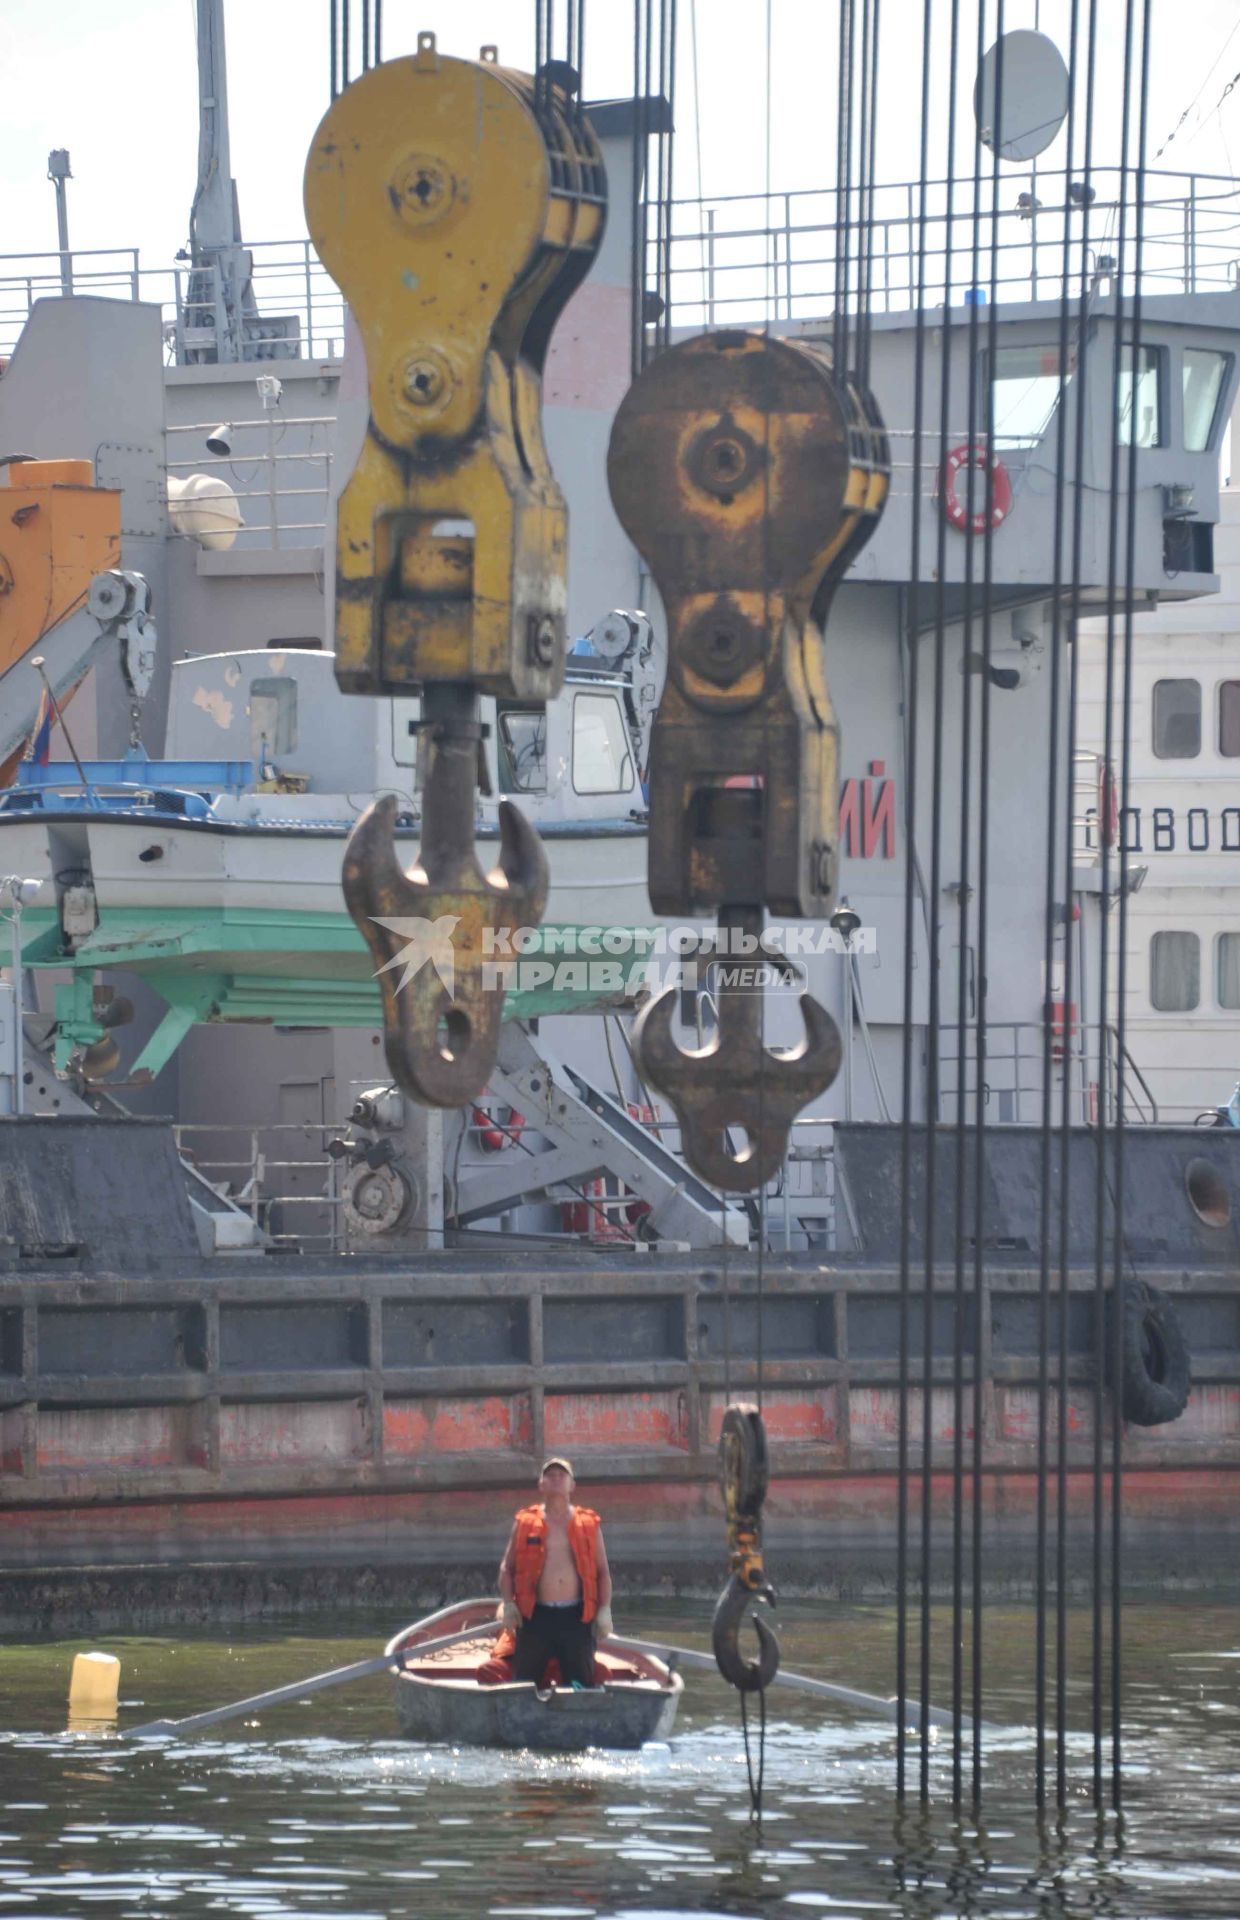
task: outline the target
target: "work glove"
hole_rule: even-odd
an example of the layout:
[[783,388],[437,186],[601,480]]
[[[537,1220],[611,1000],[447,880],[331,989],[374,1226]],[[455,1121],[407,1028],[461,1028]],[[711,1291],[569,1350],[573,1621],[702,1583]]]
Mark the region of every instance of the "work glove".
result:
[[499,1604],[496,1611],[496,1619],[504,1629],[516,1632],[522,1624],[522,1616],[514,1600],[502,1600]]
[[595,1618],[596,1634],[596,1639],[600,1641],[610,1638],[614,1632],[614,1624],[612,1610],[609,1604],[598,1608]]

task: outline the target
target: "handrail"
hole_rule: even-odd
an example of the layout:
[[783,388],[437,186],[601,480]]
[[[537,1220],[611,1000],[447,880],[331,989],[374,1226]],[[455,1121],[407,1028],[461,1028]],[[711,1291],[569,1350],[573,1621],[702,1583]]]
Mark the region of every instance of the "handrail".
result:
[[1146,1124],[1157,1125],[1159,1120],[1159,1111],[1158,1104],[1147,1081],[1128,1048],[1126,1042],[1121,1042],[1117,1027],[1109,1025],[1108,1032],[1114,1040],[1116,1048],[1117,1064],[1122,1078],[1124,1065],[1130,1068],[1145,1095],[1150,1107],[1150,1118]]

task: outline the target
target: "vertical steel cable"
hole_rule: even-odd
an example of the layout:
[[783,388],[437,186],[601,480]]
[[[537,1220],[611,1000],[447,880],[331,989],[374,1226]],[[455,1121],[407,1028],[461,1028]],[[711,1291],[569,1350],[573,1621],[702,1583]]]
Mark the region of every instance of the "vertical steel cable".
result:
[[[952,1804],[959,1810],[963,1789],[964,1399],[966,1173],[968,1130],[968,973],[970,885],[973,687],[972,673],[975,573],[976,466],[978,381],[975,375],[967,381],[966,535],[961,633],[961,770],[957,896],[956,1107],[954,1131],[955,1173],[952,1374]],[[973,202],[968,329],[968,366],[978,366],[982,142],[974,135]],[[978,0],[976,44],[978,71],[985,51],[985,0]],[[975,1100],[981,1110],[982,1079],[977,1072]],[[974,1009],[980,1038],[981,1000]],[[974,1316],[980,1314],[980,1298],[974,1297]]]
[[[1087,31],[1080,254],[1080,273],[1076,327],[1076,402],[1073,468],[1074,486],[1069,618],[1071,654],[1067,708],[1068,734],[1065,754],[1069,781],[1073,783],[1077,739],[1085,461],[1085,430],[1091,350],[1090,203],[1092,192],[1095,76],[1098,29],[1098,0],[1090,0]],[[1067,1799],[1067,1691],[1068,1375],[1071,1290],[1069,1271],[1072,1095],[1071,1074],[1065,1070],[1062,1093],[1062,1167],[1060,1184],[1059,1281],[1059,1371],[1056,1520],[1056,1802],[1062,1808]],[[1075,957],[1071,935],[1075,923],[1070,916],[1065,951],[1064,1011],[1073,1004]],[[1071,879],[1074,857],[1074,823],[1071,797],[1064,822],[1064,871]],[[1087,1035],[1081,1022],[1081,1059],[1086,1061]]]
[[374,64],[382,63],[382,30],[383,0],[374,0]]
[[861,239],[860,224],[853,212],[855,183],[853,152],[854,130],[854,96],[856,29],[856,0],[841,0],[847,13],[848,58],[846,71],[845,222],[844,284],[842,305],[844,334],[842,368],[846,374],[849,370],[854,344],[854,323],[850,303],[854,297],[852,270],[854,243],[859,258]]
[[338,75],[339,0],[329,0],[330,79],[330,97],[333,101],[337,98],[339,90]]
[[866,189],[866,200],[861,210],[861,231],[864,238],[864,276],[860,290],[860,329],[857,366],[860,383],[868,389],[870,383],[876,174],[876,156],[878,104],[879,39],[881,20],[881,0],[872,0],[871,57],[868,78],[868,142],[863,148],[862,166]]
[[367,71],[371,63],[370,52],[371,8],[371,0],[362,0],[362,39],[361,50],[362,72]]
[[[946,631],[946,515],[938,515],[934,636],[935,681],[933,714],[929,988],[930,992],[927,1093],[926,1211],[923,1318],[923,1392],[921,1660],[920,1790],[923,1801],[929,1798],[930,1614],[933,1467],[934,1277],[936,1242],[936,1135],[940,1082],[940,996],[939,973],[941,952],[942,820]],[[960,0],[951,0],[949,40],[950,71],[947,120],[943,322],[941,333],[938,454],[941,468],[950,434],[952,241]]]
[[[670,297],[670,286],[664,286],[667,279],[668,245],[667,225],[669,216],[666,181],[667,144],[661,121],[655,132],[655,198],[654,287],[660,305],[654,323],[654,347],[657,352],[665,344],[665,325]],[[648,64],[647,77],[647,92],[653,92],[661,100],[665,99],[667,90],[666,61],[668,37],[668,0],[659,0],[657,71]]]
[[1120,876],[1116,1017],[1117,1105],[1115,1172],[1115,1235],[1112,1283],[1113,1339],[1111,1358],[1112,1401],[1111,1546],[1111,1764],[1112,1803],[1117,1813],[1122,1807],[1123,1599],[1123,1389],[1122,1385],[1124,1262],[1124,1154],[1125,1128],[1124,1069],[1126,1034],[1128,901],[1128,869],[1126,831],[1131,795],[1131,722],[1138,445],[1136,391],[1142,348],[1142,292],[1151,4],[1144,0],[1139,88],[1132,280],[1132,317],[1133,413],[1128,452],[1128,485],[1121,711],[1119,836]]
[[832,358],[834,367],[843,375],[846,368],[848,344],[848,318],[847,313],[851,207],[849,168],[851,136],[847,112],[848,76],[851,60],[850,34],[851,0],[839,0],[839,19],[837,102],[835,273]]
[[634,104],[631,153],[630,209],[631,213],[631,375],[635,380],[644,363],[645,214],[644,210],[643,173],[646,155],[646,103],[642,83],[642,29],[643,7],[648,10],[649,0],[633,0],[633,43],[634,57],[633,88]]
[[933,0],[923,0],[922,76],[914,356],[911,503],[910,584],[905,639],[908,651],[908,678],[903,720],[906,743],[905,859],[900,1220],[897,1529],[897,1625],[896,1648],[897,1733],[896,1788],[898,1800],[905,1798],[907,1758],[908,1635],[909,1425],[911,1301],[911,1209],[915,939],[916,807],[918,760],[922,466],[925,419],[926,281],[928,206],[927,192]]
[[[995,460],[994,375],[998,342],[1002,96],[1002,50],[996,61],[995,141],[991,169],[990,260],[988,298],[984,435],[989,458],[986,472],[983,556],[981,713],[979,783],[977,945],[978,1006],[975,1051],[974,1224],[974,1305],[972,1495],[971,1782],[973,1807],[979,1806],[982,1792],[983,1738],[983,1571],[984,1361],[988,1348],[988,1328],[982,1314],[990,1309],[984,1286],[984,1178],[986,1143],[987,1025],[989,848],[992,692],[990,673],[993,651]],[[1005,0],[998,0],[996,31],[1001,50],[1005,28]]]
[[672,217],[674,209],[674,170],[677,94],[678,19],[679,0],[671,0],[668,105],[666,141],[668,149],[667,180],[669,204],[668,227],[668,277],[666,315],[666,341],[670,346],[673,306],[671,272],[672,250]]
[[[1103,831],[1102,838],[1099,985],[1099,1106],[1095,1176],[1095,1391],[1094,1395],[1092,1688],[1093,1796],[1096,1807],[1103,1806],[1104,1636],[1104,1532],[1105,1387],[1107,1343],[1106,1283],[1107,1269],[1107,1199],[1116,1208],[1108,1177],[1108,1094],[1110,1077],[1108,998],[1110,983],[1110,944],[1108,903],[1111,877],[1109,834]],[[1132,101],[1133,3],[1126,0],[1124,39],[1118,234],[1116,242],[1111,370],[1111,434],[1107,545],[1104,764],[1111,781],[1115,750],[1116,666],[1116,601],[1120,586],[1119,495],[1121,468],[1121,398],[1125,359],[1124,284],[1127,264],[1130,120]],[[1130,434],[1138,433],[1137,408],[1138,356],[1130,347]],[[1116,1131],[1122,1127],[1121,1070],[1116,1060]],[[1123,1290],[1117,1290],[1111,1300],[1112,1323],[1119,1321]],[[1121,1393],[1118,1375],[1111,1383],[1114,1394]],[[1123,857],[1120,853],[1120,889],[1123,884]],[[1120,1222],[1115,1214],[1113,1231],[1118,1235]]]
[[856,313],[854,325],[853,372],[859,381],[863,354],[862,341],[866,323],[865,310],[863,261],[868,251],[869,231],[867,220],[865,180],[869,132],[869,92],[871,9],[870,0],[861,0],[861,29],[860,84],[858,91],[856,186]]
[[667,42],[666,83],[663,89],[667,103],[667,125],[661,139],[666,156],[665,175],[666,212],[665,217],[663,312],[661,317],[664,347],[671,344],[673,298],[672,277],[673,242],[672,225],[674,206],[674,150],[678,0],[667,0]]
[[[644,178],[650,168],[650,119],[653,82],[653,39],[654,29],[653,0],[645,0],[644,32],[640,119],[641,123],[641,165]],[[641,329],[641,365],[645,364],[647,357],[646,297],[650,246],[649,217],[650,196],[648,192],[643,195],[641,287],[642,316]],[[661,138],[656,132],[655,190],[654,195],[654,245],[655,249],[654,292],[658,292],[660,281],[662,190],[661,168],[662,160]],[[657,350],[659,339],[659,316],[655,315],[653,347]]]
[[547,67],[551,57],[551,44],[553,28],[553,0],[536,0],[535,21],[534,100],[535,113],[540,116],[546,111],[547,77]]
[[[1057,829],[1058,803],[1063,770],[1060,764],[1062,614],[1066,476],[1071,240],[1069,197],[1065,190],[1058,339],[1058,378],[1052,570],[1052,599],[1043,970],[1038,1337],[1035,1691],[1035,1796],[1040,1810],[1046,1802],[1048,1511],[1050,1370],[1050,1303],[1053,1074],[1054,1070],[1052,998],[1060,847]],[[1075,109],[1074,60],[1069,63],[1069,83],[1066,185],[1071,171]],[[1060,1179],[1067,1179],[1068,1142],[1061,1140]],[[1072,764],[1067,765],[1067,811],[1070,818],[1072,802]],[[1075,51],[1077,0],[1073,0],[1070,48]],[[1065,876],[1064,901],[1071,899],[1071,866]],[[1070,938],[1070,922],[1065,918],[1066,938]]]
[[351,66],[350,51],[350,21],[352,0],[341,0],[341,76],[340,83],[342,92],[350,83]]

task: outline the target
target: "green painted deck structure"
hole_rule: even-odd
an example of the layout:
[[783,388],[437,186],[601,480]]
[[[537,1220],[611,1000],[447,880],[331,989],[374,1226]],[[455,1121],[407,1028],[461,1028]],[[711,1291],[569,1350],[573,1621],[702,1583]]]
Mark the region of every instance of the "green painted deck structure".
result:
[[[380,997],[368,948],[348,914],[248,908],[123,908],[102,910],[98,926],[71,953],[65,952],[57,917],[50,909],[28,909],[22,921],[23,959],[30,968],[70,972],[70,980],[55,987],[55,1065],[62,1070],[76,1051],[98,1042],[104,1031],[94,1007],[94,988],[102,971],[123,971],[140,977],[165,1003],[167,1012],[128,1071],[159,1073],[195,1023],[265,1021],[288,1027],[383,1027]],[[630,944],[619,956],[626,984],[620,993],[564,983],[506,994],[504,1018],[524,1020],[631,1003],[655,940],[652,929],[620,929]],[[522,958],[564,957],[572,930],[549,925]]]

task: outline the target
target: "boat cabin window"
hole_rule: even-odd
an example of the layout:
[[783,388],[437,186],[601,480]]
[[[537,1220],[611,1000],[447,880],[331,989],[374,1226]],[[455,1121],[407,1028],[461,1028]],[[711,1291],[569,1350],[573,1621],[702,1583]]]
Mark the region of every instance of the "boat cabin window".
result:
[[1134,344],[1126,341],[1122,349],[1117,398],[1120,445],[1152,448],[1166,445],[1163,369],[1164,351],[1160,347],[1143,344],[1137,353],[1134,379]]
[[1153,751],[1158,758],[1195,758],[1201,750],[1201,687],[1196,679],[1163,679],[1155,683],[1153,690],[1152,717]]
[[1219,685],[1218,728],[1218,751],[1225,757],[1240,757],[1240,680],[1227,680]]
[[547,718],[544,708],[500,707],[497,717],[499,756],[499,784],[502,792],[545,792],[547,785],[546,749]]
[[1184,446],[1187,451],[1203,452],[1214,448],[1217,429],[1221,429],[1220,400],[1232,356],[1218,351],[1185,348],[1182,369]]
[[[991,390],[994,444],[999,451],[1035,447],[1041,440],[1058,403],[1060,390],[1060,350],[1057,343],[1004,346],[994,352]],[[1075,351],[1068,358],[1068,379],[1076,369]]]
[[619,793],[631,790],[634,784],[633,765],[627,732],[619,702],[612,694],[579,693],[574,696],[573,745],[573,786],[581,794]]
[[251,681],[249,702],[252,758],[257,767],[264,757],[292,752],[297,746],[297,683],[293,678],[259,678]]
[[1159,1011],[1185,1012],[1197,1008],[1200,1000],[1200,942],[1196,933],[1181,930],[1155,932],[1150,943],[1150,1002]]
[[1240,1009],[1240,932],[1225,932],[1216,937],[1216,988],[1219,1007],[1232,1010]]

